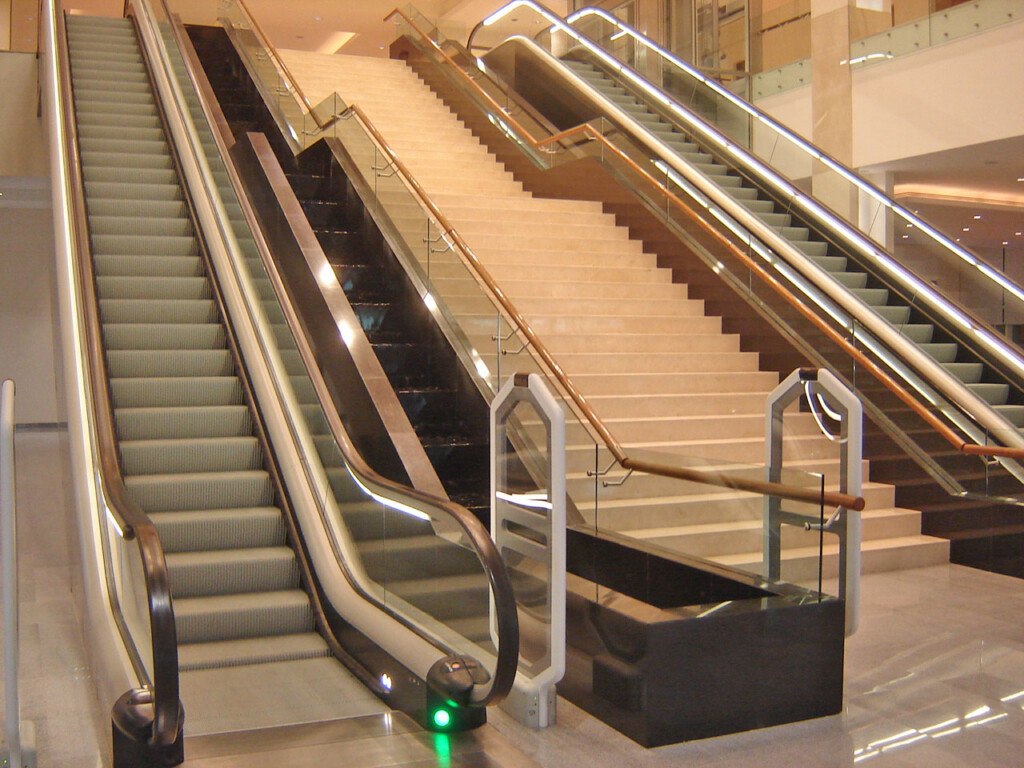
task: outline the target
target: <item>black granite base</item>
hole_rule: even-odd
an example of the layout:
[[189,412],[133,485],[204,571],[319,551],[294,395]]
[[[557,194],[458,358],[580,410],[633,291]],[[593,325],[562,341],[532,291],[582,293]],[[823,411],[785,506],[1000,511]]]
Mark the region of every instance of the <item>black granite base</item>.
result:
[[558,689],[561,695],[646,747],[716,736],[839,713],[842,705],[844,646],[844,601],[784,584],[775,584],[697,560],[642,551],[635,542],[620,542],[571,531],[569,545],[568,657],[566,674]]
[[1019,578],[1024,578],[1024,530],[1015,532],[1003,532],[986,535],[975,534],[953,538],[950,543],[950,562]]

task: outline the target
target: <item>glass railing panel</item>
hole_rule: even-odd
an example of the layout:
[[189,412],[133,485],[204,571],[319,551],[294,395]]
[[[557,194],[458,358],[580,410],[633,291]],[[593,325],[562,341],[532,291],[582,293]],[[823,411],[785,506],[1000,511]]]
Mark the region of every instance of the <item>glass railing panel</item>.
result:
[[859,13],[851,12],[850,63],[855,67],[873,64],[999,26],[1020,18],[1024,12],[1024,4],[1019,0],[975,0],[955,4],[934,2],[928,3],[896,2],[891,12],[869,12],[859,9]]
[[[278,292],[276,273],[269,271],[255,243],[244,216],[237,214],[226,219],[239,250],[232,267],[254,294],[248,310],[260,332],[259,344],[277,374],[276,386],[283,401],[290,404],[291,431],[303,454],[303,469],[313,486],[320,489],[320,512],[337,558],[357,586],[445,646],[478,659],[490,673],[494,671],[494,648],[487,628],[490,590],[485,567],[458,524],[443,508],[352,469],[319,398],[317,387],[303,357]],[[216,192],[225,211],[241,211],[238,199],[184,67],[177,68],[178,77],[216,184]],[[177,49],[169,45],[173,59],[180,61]],[[377,161],[372,155],[364,160],[372,167]]]
[[257,76],[253,78],[260,87],[264,99],[292,141],[299,146],[304,146],[304,141],[298,127],[303,125],[305,112],[297,99],[293,84],[281,70],[282,66],[264,44],[259,30],[254,25],[250,17],[235,2],[218,2],[219,20],[231,36],[237,50],[251,72]]
[[[154,680],[152,623],[147,585],[148,579],[143,562],[143,556],[137,540],[128,540],[116,523],[114,514],[104,508],[101,523],[102,535],[108,551],[108,587],[112,587],[116,602],[119,607],[123,625],[132,641],[132,645],[126,649],[141,665],[149,684]],[[103,500],[102,486],[97,485],[97,499]]]
[[[763,578],[771,578],[765,558],[765,495],[686,480],[625,471],[617,466],[598,479],[595,506],[584,515],[594,515],[597,528],[658,549],[727,566]],[[701,475],[723,474],[756,482],[767,480],[766,466],[706,456],[685,455],[695,449],[682,445],[674,451],[628,448],[631,461],[669,466]],[[778,578],[792,582],[816,581],[821,571],[817,534],[795,526],[783,526],[780,553],[781,569]],[[793,464],[824,465],[835,461],[827,443],[824,451],[805,426],[787,428],[787,451]],[[822,488],[821,476],[799,470],[782,468],[777,482],[815,492]],[[821,502],[782,501],[782,509],[817,522],[823,510]],[[763,436],[758,435],[757,448],[763,451]],[[833,467],[830,473],[836,478],[838,470]]]

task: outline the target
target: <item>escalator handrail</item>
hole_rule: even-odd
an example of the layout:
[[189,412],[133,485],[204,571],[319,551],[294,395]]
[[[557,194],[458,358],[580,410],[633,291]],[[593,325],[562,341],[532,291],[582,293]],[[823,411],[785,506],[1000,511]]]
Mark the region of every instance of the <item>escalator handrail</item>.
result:
[[[694,168],[654,134],[564,66],[562,62],[536,43],[524,37],[515,36],[503,44],[524,44],[538,57],[545,60],[570,88],[600,104],[605,113],[615,116],[615,120],[647,151],[651,152],[710,200],[747,233],[782,257],[872,336],[890,349],[895,350],[914,375],[918,375],[959,410],[969,421],[953,416],[959,428],[976,443],[981,443],[989,436],[996,436],[1002,443],[999,456],[1008,457],[1007,451],[1024,451],[1024,441],[1010,422],[947,370],[935,359],[909,340],[865,302],[851,293],[827,270],[808,257],[772,227]],[[1011,472],[1024,482],[1024,467],[1007,467]],[[979,321],[970,327],[976,330],[985,325]],[[701,126],[710,134],[714,130]]]
[[104,350],[83,190],[84,186],[71,91],[71,76],[65,27],[55,19],[60,2],[46,2],[51,19],[47,38],[51,45],[59,85],[54,108],[66,141],[60,152],[65,163],[66,192],[70,201],[71,219],[68,223],[76,254],[71,255],[78,263],[78,277],[83,298],[85,343],[84,356],[88,379],[85,385],[95,424],[94,434],[99,461],[98,481],[102,497],[100,502],[110,514],[122,539],[135,542],[140,554],[147,593],[153,670],[151,679],[131,639],[113,588],[108,582],[111,606],[136,672],[151,688],[153,722],[150,743],[155,746],[169,746],[177,738],[183,716],[179,699],[179,678],[176,629],[165,555],[155,526],[138,504],[128,493],[124,483],[115,436],[115,423]]
[[[720,85],[713,78],[705,77],[701,72],[677,58],[642,33],[599,8],[587,7],[570,14],[564,21],[546,11],[532,0],[523,0],[515,5],[530,7],[548,20],[571,26],[574,21],[587,15],[595,15],[614,26],[623,34],[628,35],[669,64],[707,87],[755,120],[786,139],[812,160],[820,162],[920,230],[946,250],[955,254],[958,259],[979,270],[986,278],[1012,294],[1020,301],[1024,301],[1024,288],[1004,273],[991,266],[931,226],[851,168],[817,147],[758,108]],[[645,78],[629,65],[617,60],[618,64],[674,102],[674,97]],[[468,37],[467,48],[472,50],[472,37],[485,23],[499,14],[500,10],[475,26]],[[749,153],[744,151],[752,167],[763,169],[763,164]],[[572,33],[603,49],[597,42],[573,28]],[[888,259],[887,252],[877,249],[879,258]],[[783,191],[796,195],[800,192],[792,187]],[[768,174],[766,183],[773,184],[774,174]],[[840,227],[852,230],[851,226],[840,220]],[[731,152],[744,149],[736,146]]]
[[[740,249],[722,235],[717,228],[701,216],[604,137],[602,133],[588,124],[572,128],[547,138],[537,139],[471,77],[427,34],[403,10],[395,9],[387,18],[399,15],[467,85],[513,128],[519,138],[535,149],[541,149],[567,139],[578,137],[599,142],[604,148],[641,175],[669,201],[748,266],[764,276],[763,271]],[[917,398],[866,358],[859,350],[829,328],[800,301],[773,279],[768,279],[770,285],[791,305],[839,344],[850,355],[867,366],[881,383],[912,409],[958,451],[966,454],[1018,459],[1024,459],[1024,449],[1001,446],[985,445],[969,442],[941,421]]]
[[[514,592],[504,563],[494,542],[481,522],[465,507],[447,499],[403,485],[380,475],[368,465],[351,440],[316,363],[316,357],[304,335],[298,331],[300,323],[246,196],[239,194],[239,203],[269,277],[292,332],[292,336],[316,392],[333,438],[348,468],[364,488],[375,489],[383,497],[403,503],[411,501],[438,512],[454,521],[461,529],[481,564],[486,575],[494,603],[497,655],[492,676],[488,684],[473,690],[471,703],[477,706],[495,704],[505,697],[513,685],[518,667],[519,651],[518,611]],[[353,587],[364,598],[431,643],[438,642],[406,618],[371,594],[343,568]],[[226,171],[237,191],[241,184],[219,132],[211,130]],[[209,106],[197,81],[191,60],[183,55],[186,72],[196,92],[205,114],[209,119]],[[165,0],[158,0],[168,19],[174,19]],[[172,31],[176,36],[181,32],[172,23]]]

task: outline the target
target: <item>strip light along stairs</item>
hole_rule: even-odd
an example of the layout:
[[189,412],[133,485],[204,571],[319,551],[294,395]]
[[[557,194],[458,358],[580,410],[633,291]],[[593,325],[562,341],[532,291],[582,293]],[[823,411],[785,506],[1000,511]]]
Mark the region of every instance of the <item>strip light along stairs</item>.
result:
[[281,662],[300,665],[330,654],[326,642],[316,631],[308,596],[299,586],[299,571],[257,439],[214,299],[131,24],[125,20],[74,16],[67,17],[75,108],[99,303],[123,471],[128,491],[155,523],[167,554],[183,672]]
[[[722,334],[720,318],[705,315],[702,302],[688,299],[685,286],[671,283],[671,276],[594,202],[532,198],[404,62],[283,50],[284,60],[313,104],[336,91],[348,103],[361,106],[420,183],[443,210],[534,327],[593,406],[628,446],[747,464],[764,463],[764,398],[779,381],[774,373],[759,371],[756,354],[739,352],[738,337]],[[602,525],[687,552],[748,568],[760,561],[760,515],[749,499],[743,504],[735,494],[711,494],[641,474],[620,487],[601,490],[600,510],[580,509]],[[869,507],[864,517],[864,570],[886,570],[944,561],[948,556],[948,543],[920,535],[920,513],[893,507],[892,487],[867,482],[865,492]],[[833,451],[802,414],[786,417],[794,428],[787,444],[787,466],[838,475]],[[587,498],[594,452],[570,437],[569,490],[578,499]],[[479,350],[492,347],[490,323],[471,300],[448,302]],[[786,552],[793,557],[785,573],[792,579],[808,574],[817,556],[817,542],[792,530]],[[459,295],[462,270],[453,268],[448,277],[439,259],[431,269],[442,295]],[[836,546],[826,566],[834,571]],[[465,285],[467,298],[475,288]]]

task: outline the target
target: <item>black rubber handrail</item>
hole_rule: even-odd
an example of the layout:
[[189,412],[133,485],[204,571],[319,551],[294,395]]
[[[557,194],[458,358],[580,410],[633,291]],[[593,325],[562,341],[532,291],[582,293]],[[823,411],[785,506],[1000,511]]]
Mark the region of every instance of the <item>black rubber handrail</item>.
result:
[[[174,743],[180,733],[183,716],[179,698],[179,676],[176,629],[164,551],[154,524],[128,493],[124,483],[116,442],[115,424],[98,307],[98,302],[84,198],[84,188],[71,88],[71,74],[64,20],[54,18],[58,44],[54,51],[61,87],[59,95],[68,145],[66,149],[69,177],[68,192],[74,216],[69,223],[76,252],[85,324],[85,353],[88,382],[87,388],[94,416],[99,466],[99,481],[105,504],[125,540],[137,542],[147,592],[152,660],[152,676],[148,673],[123,618],[115,588],[108,582],[111,606],[135,668],[141,680],[149,679],[148,703],[152,710],[152,727],[149,742],[154,747],[165,747]],[[143,697],[122,697],[116,706],[138,704]]]

